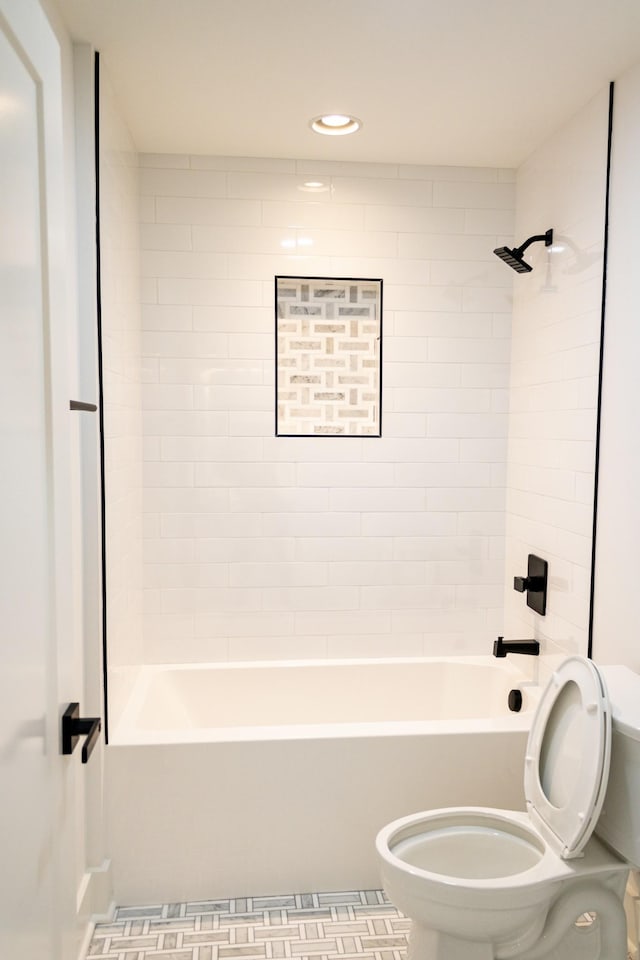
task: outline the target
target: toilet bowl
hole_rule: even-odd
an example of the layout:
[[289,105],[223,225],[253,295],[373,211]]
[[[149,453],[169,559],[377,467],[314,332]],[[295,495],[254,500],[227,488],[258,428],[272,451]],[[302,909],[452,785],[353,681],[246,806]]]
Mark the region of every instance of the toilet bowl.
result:
[[[633,766],[633,785],[640,769],[640,706],[634,710],[639,715],[614,720],[602,673],[590,660],[573,656],[562,663],[543,692],[528,738],[524,777],[526,812],[474,807],[458,807],[426,811],[396,820],[379,831],[376,844],[384,887],[391,901],[412,920],[409,960],[537,960],[542,957],[563,960],[626,960],[626,924],[622,901],[630,863],[640,859],[637,805],[619,767]],[[611,844],[603,815],[605,844],[594,833],[609,795],[616,803],[633,807],[625,834],[630,843]],[[640,677],[624,669],[612,678],[625,704],[640,702]],[[637,749],[615,752],[616,784],[609,780],[612,744],[621,738],[632,741]],[[586,911],[597,913],[597,921],[581,932],[574,923]],[[629,798],[619,796],[626,789]]]

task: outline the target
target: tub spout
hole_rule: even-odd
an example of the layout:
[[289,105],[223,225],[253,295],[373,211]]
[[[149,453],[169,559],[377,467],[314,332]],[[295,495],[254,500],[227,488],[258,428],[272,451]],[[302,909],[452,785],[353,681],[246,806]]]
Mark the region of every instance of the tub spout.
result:
[[493,655],[498,658],[503,658],[510,654],[525,654],[533,656],[538,656],[540,651],[538,640],[522,640],[504,641],[504,637],[499,636],[493,646]]

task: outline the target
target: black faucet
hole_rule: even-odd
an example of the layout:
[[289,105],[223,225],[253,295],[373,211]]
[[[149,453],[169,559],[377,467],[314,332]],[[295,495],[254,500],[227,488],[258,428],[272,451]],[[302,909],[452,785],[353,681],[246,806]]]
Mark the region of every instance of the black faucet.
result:
[[493,655],[499,658],[503,658],[510,654],[526,654],[534,656],[538,656],[540,651],[540,646],[538,640],[522,640],[504,641],[504,637],[499,636],[493,646]]

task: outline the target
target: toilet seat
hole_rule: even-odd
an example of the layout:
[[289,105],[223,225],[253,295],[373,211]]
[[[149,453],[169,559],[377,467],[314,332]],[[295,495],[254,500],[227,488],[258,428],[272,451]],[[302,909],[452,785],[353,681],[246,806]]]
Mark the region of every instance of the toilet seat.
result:
[[594,829],[602,808],[608,779],[611,747],[611,711],[604,683],[594,663],[579,657],[570,657],[557,668],[543,693],[534,718],[528,740],[525,762],[524,785],[527,810],[532,823],[553,849],[565,860],[580,856]]

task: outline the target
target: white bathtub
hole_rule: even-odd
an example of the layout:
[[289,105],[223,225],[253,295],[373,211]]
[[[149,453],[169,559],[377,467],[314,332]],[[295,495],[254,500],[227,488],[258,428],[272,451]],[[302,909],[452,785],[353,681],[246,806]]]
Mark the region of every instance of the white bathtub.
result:
[[[379,885],[373,844],[377,830],[387,821],[416,810],[462,803],[521,808],[524,745],[538,691],[511,660],[480,658],[152,666],[113,671],[110,681],[119,710],[111,715],[110,744],[106,752],[108,817],[114,868],[116,901],[121,904],[372,887]],[[508,691],[516,686],[524,692],[523,712],[511,713],[507,706]]]

